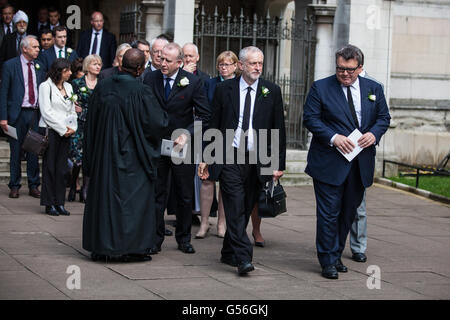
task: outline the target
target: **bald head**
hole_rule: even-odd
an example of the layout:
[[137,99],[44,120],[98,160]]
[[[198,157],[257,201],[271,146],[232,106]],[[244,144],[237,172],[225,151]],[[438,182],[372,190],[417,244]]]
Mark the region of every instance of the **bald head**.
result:
[[133,74],[135,77],[140,75],[144,67],[145,61],[145,57],[144,53],[140,50],[135,48],[131,48],[125,52],[122,62],[122,71],[124,71]]
[[103,15],[101,12],[97,11],[95,12],[93,12],[91,16],[91,24],[94,30],[99,31],[103,29],[104,21]]

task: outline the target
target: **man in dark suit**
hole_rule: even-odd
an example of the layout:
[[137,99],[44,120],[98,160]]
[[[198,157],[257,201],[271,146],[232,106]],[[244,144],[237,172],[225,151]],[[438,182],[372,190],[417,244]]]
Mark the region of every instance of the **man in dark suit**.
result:
[[[56,27],[61,26],[65,26],[65,22],[61,21],[61,16],[60,12],[56,7],[52,6],[51,6],[49,7],[48,8],[48,18],[50,23],[49,28],[53,31]],[[66,28],[67,34],[66,44],[68,47],[72,47],[73,45],[72,41],[73,37],[72,31]]]
[[[285,169],[286,149],[286,142],[283,103],[279,86],[260,78],[263,68],[264,54],[259,48],[251,46],[242,49],[239,55],[239,67],[243,75],[217,84],[212,104],[212,117],[209,128],[220,130],[223,137],[228,137],[228,130],[234,130],[234,136],[223,143],[224,147],[223,153],[228,159],[215,159],[217,164],[212,166],[210,179],[219,181],[222,194],[227,228],[224,239],[221,254],[221,262],[236,267],[239,274],[245,274],[255,269],[252,263],[253,249],[246,230],[252,210],[256,202],[263,183],[272,180],[276,181],[282,176]],[[208,177],[205,163],[200,163],[198,175],[203,179]],[[267,150],[271,156],[268,164],[261,157],[262,150]],[[230,164],[228,157],[234,154],[235,160]],[[264,132],[267,133],[266,139],[262,139]],[[272,134],[275,140],[271,140]]]
[[[16,128],[18,140],[8,137],[10,145],[10,180],[9,185],[10,191],[9,198],[18,198],[21,185],[21,146],[25,136],[30,127],[37,131],[38,123],[38,90],[40,83],[45,80],[45,74],[35,59],[36,59],[39,53],[39,43],[36,37],[32,36],[27,36],[20,43],[22,54],[18,57],[8,60],[4,65],[2,79],[3,79],[0,91],[0,126],[4,131],[8,131],[8,125]],[[38,187],[40,183],[38,157],[28,152],[27,157],[27,171],[29,194],[34,197],[39,198],[40,194]]]
[[13,23],[14,9],[11,5],[6,5],[6,6],[2,8],[1,13],[0,34],[0,47],[1,47],[3,40],[5,36],[14,32],[15,31],[15,27]]
[[[323,278],[338,279],[338,272],[347,272],[347,268],[342,264],[341,257],[350,228],[356,216],[356,211],[362,200],[364,190],[373,183],[375,159],[375,147],[389,126],[390,116],[382,88],[378,83],[358,76],[362,68],[362,56],[359,49],[348,44],[336,52],[336,74],[313,83],[304,106],[304,125],[313,135],[307,161],[305,172],[313,178],[317,207],[317,224],[316,245]],[[357,144],[362,150],[352,161],[348,161],[338,150],[345,154],[351,153]],[[348,137],[357,128],[363,135],[354,143]]]
[[67,36],[67,31],[66,27],[62,26],[56,26],[52,31],[53,37],[55,42],[54,46],[51,47],[43,52],[39,57],[39,58],[42,63],[43,70],[47,72],[54,61],[58,58],[64,58],[72,62],[79,56],[76,51],[66,46]]
[[104,21],[103,16],[101,12],[94,12],[91,16],[91,23],[92,29],[83,32],[78,43],[77,51],[80,56],[84,58],[90,54],[96,54],[101,56],[103,64],[102,67],[104,69],[112,67],[115,56],[117,45],[115,37],[113,34],[103,29]]
[[[167,111],[169,118],[169,126],[168,131],[163,138],[170,140],[174,130],[179,129],[186,129],[193,137],[194,125],[193,109],[198,120],[202,121],[202,126],[206,127],[210,117],[210,110],[202,82],[199,78],[190,73],[180,69],[182,61],[182,51],[179,45],[175,43],[169,43],[163,48],[161,60],[162,62],[161,69],[148,73],[143,82],[151,87],[163,109]],[[192,187],[195,171],[195,165],[190,163],[174,164],[171,158],[166,156],[161,156],[158,166],[158,175],[156,189],[156,216],[157,222],[156,247],[151,253],[156,253],[161,250],[161,246],[164,240],[165,229],[164,218],[164,212],[166,208],[168,175],[171,168],[176,185],[177,205],[176,217],[177,221],[175,235],[179,250],[185,253],[196,253],[191,244],[192,204],[193,196]],[[188,142],[188,137],[184,132],[173,141],[182,146]]]
[[50,48],[53,47],[54,43],[54,38],[51,30],[49,29],[43,29],[40,33],[39,37],[41,48],[41,53]]
[[132,47],[128,43],[124,43],[120,45],[119,45],[116,51],[116,59],[118,63],[118,66],[113,67],[102,70],[99,75],[99,81],[103,80],[112,76],[119,73],[121,70],[122,65],[123,57],[126,51]]
[[2,45],[0,48],[0,70],[3,63],[12,58],[16,57],[20,55],[20,44],[21,40],[27,36],[28,17],[23,11],[19,10],[13,17],[13,22],[16,28],[16,31],[4,37]]
[[38,10],[37,18],[37,22],[34,18],[32,21],[34,22],[30,23],[29,30],[30,33],[39,37],[44,29],[50,29],[50,25],[48,8],[45,6],[41,6]]
[[210,78],[211,77],[207,74],[199,70],[197,67],[198,62],[200,58],[198,51],[198,47],[195,44],[191,43],[186,43],[183,47],[183,69],[194,74],[195,75],[201,78],[204,83],[208,82]]

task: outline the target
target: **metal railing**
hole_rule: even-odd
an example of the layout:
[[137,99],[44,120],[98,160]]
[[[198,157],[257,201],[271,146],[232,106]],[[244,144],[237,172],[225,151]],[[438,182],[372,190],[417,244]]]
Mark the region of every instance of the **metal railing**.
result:
[[[297,21],[293,18],[287,19],[280,17],[272,17],[268,14],[264,17],[259,17],[255,14],[245,17],[243,8],[241,8],[239,17],[232,16],[230,6],[226,14],[219,15],[217,5],[212,16],[206,14],[203,6],[195,11],[194,42],[198,47],[201,58],[198,68],[211,75],[216,75],[216,58],[220,52],[227,50],[233,51],[237,54],[241,48],[251,45],[259,47],[265,54],[264,78],[277,84],[281,87],[284,104],[286,122],[287,146],[294,149],[306,149],[308,135],[307,131],[303,126],[303,106],[307,92],[313,80],[314,64],[314,53],[316,41],[314,37],[314,22],[312,16],[305,15],[303,21]],[[291,70],[289,75],[281,74],[282,53],[281,48],[282,41],[290,41],[293,50],[285,57],[291,61],[291,66],[300,64],[297,70]]]

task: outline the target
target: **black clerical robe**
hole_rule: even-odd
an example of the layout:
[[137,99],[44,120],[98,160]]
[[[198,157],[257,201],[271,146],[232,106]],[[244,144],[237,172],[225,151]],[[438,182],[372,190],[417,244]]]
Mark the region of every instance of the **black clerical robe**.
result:
[[154,246],[155,228],[155,185],[157,161],[160,155],[161,138],[168,125],[167,113],[162,109],[150,88],[128,74],[121,73],[99,82],[93,93],[89,105],[85,130],[83,153],[83,164],[84,172],[90,179],[84,214],[83,229],[83,248],[94,253],[111,256],[135,253],[139,254]]

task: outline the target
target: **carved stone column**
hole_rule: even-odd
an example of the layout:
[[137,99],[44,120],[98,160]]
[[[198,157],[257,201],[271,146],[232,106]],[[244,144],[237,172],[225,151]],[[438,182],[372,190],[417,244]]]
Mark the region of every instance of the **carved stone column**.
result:
[[147,41],[149,41],[162,33],[163,33],[163,24],[165,0],[142,0],[141,3],[143,10],[144,15],[143,19],[145,22],[145,30],[146,34],[145,37]]
[[315,18],[316,28],[316,36],[317,44],[316,42],[315,61],[314,78],[315,80],[326,77],[334,73],[335,65],[333,38],[333,26],[336,7],[335,1],[328,1],[327,4],[309,4],[308,6]]

